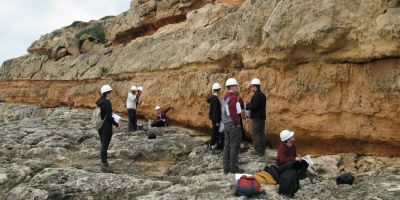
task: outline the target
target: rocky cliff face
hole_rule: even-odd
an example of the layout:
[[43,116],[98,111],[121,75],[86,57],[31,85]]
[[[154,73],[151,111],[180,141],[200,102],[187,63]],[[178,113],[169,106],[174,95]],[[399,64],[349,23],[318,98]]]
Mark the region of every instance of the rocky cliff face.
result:
[[51,106],[63,105],[83,107],[93,107],[100,86],[105,83],[111,83],[115,90],[112,99],[116,110],[123,112],[127,91],[132,84],[139,84],[145,87],[143,98],[145,104],[138,110],[141,116],[150,116],[156,104],[170,104],[176,107],[169,116],[176,122],[184,125],[201,128],[209,127],[205,98],[210,94],[211,85],[215,82],[223,83],[230,76],[236,77],[241,85],[241,92],[247,100],[250,95],[246,89],[251,78],[257,77],[262,80],[262,89],[268,96],[267,140],[271,143],[276,142],[280,129],[291,129],[296,131],[302,151],[312,153],[357,152],[380,155],[399,156],[400,137],[397,133],[400,129],[400,64],[398,58],[400,54],[400,2],[396,0],[322,0],[290,0],[228,0],[176,1],[133,0],[128,11],[112,18],[89,22],[76,22],[69,26],[45,35],[30,46],[28,55],[4,62],[0,72],[0,99],[7,102],[33,103]]

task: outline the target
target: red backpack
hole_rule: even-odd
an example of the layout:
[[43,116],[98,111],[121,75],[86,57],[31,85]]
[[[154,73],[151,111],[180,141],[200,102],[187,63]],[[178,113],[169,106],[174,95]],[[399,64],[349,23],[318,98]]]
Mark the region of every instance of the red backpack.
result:
[[261,191],[261,186],[256,180],[253,176],[250,176],[242,175],[236,182],[234,195],[238,196],[255,197],[265,192]]

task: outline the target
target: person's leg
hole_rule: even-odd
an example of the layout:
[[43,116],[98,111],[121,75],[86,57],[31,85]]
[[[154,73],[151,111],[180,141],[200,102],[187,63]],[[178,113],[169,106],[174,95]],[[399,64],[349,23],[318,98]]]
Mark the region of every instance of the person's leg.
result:
[[218,131],[219,127],[215,124],[218,124],[214,121],[212,121],[212,128],[213,130],[210,141],[210,145],[215,145],[217,142],[218,133],[219,129]]
[[265,133],[265,120],[260,120],[260,141],[262,149],[262,151],[265,155],[266,146]]
[[306,178],[307,174],[307,170],[309,165],[308,164],[305,160],[300,160],[302,161],[296,161],[293,165],[297,172],[299,178],[302,179]]
[[133,109],[127,109],[128,115],[128,131],[132,131],[133,129],[133,122],[132,124],[133,120],[132,117],[133,117],[132,113]]
[[165,126],[164,122],[162,120],[158,120],[160,121],[153,122],[151,126],[154,127],[161,127]]
[[225,137],[224,141],[223,156],[223,167],[224,173],[228,173],[230,170],[230,165],[229,167],[230,159],[230,134],[227,129],[229,127],[225,127],[224,133]]
[[256,153],[257,153],[261,152],[260,143],[260,139],[259,126],[256,119],[252,119],[251,121],[252,133],[252,137],[254,149]]
[[240,146],[241,138],[242,138],[241,129],[238,127],[234,125],[233,125],[232,129],[233,129],[229,136],[230,138],[230,161],[230,166],[231,172],[239,172],[238,162],[238,158]]
[[242,137],[243,149],[245,153],[248,149],[248,144],[245,130],[244,128],[242,115],[239,115],[240,123],[241,127]]
[[137,116],[136,109],[132,109],[132,119],[133,131],[136,131],[137,129]]

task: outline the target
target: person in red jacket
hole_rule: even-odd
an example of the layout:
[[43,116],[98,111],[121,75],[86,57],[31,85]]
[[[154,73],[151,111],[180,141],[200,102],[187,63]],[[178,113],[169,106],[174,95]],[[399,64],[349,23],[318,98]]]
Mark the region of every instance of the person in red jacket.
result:
[[284,130],[280,132],[280,136],[281,142],[278,147],[278,157],[277,155],[276,163],[281,171],[280,173],[282,173],[286,170],[292,168],[296,169],[299,175],[299,177],[304,177],[306,173],[307,169],[309,165],[308,164],[305,160],[303,160],[301,156],[297,154],[296,149],[294,134],[294,131]]
[[224,125],[224,137],[223,162],[223,168],[224,174],[231,173],[240,173],[244,171],[238,167],[238,158],[240,146],[242,135],[241,131],[240,120],[238,116],[237,107],[237,103],[238,103],[236,94],[238,91],[238,83],[233,77],[227,80],[225,85],[228,90],[224,97],[224,100],[222,106],[222,121]]
[[170,124],[167,122],[166,115],[172,108],[172,106],[170,106],[166,108],[161,108],[160,106],[156,106],[156,117],[154,121],[151,125],[153,127],[162,127],[167,126]]

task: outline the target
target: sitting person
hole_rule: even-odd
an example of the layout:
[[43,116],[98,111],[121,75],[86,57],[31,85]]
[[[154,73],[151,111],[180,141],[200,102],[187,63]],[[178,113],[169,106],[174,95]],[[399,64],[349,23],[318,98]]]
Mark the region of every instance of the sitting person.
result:
[[305,160],[303,160],[301,156],[297,154],[296,149],[296,147],[294,143],[295,142],[294,133],[293,131],[285,130],[283,130],[280,134],[281,143],[279,145],[278,150],[278,154],[277,158],[276,163],[280,170],[280,173],[283,173],[285,170],[293,168],[297,171],[298,177],[302,178],[306,176],[307,169],[309,165],[308,164]]
[[168,126],[169,124],[166,119],[166,115],[172,108],[172,106],[166,107],[168,108],[163,109],[159,106],[156,106],[156,117],[154,121],[151,124],[152,127],[161,127]]

